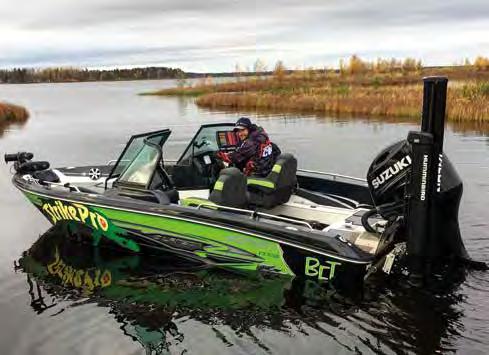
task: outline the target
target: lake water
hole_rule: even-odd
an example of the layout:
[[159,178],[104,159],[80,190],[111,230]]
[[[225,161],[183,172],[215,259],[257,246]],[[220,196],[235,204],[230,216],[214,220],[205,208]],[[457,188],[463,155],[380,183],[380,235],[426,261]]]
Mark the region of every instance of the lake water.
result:
[[[460,280],[447,286],[416,290],[403,285],[391,284],[367,289],[363,297],[342,299],[333,294],[311,293],[281,280],[245,281],[221,274],[167,272],[165,278],[158,280],[149,279],[145,272],[152,269],[145,260],[122,260],[92,254],[79,258],[81,250],[63,249],[66,264],[75,259],[93,272],[112,266],[119,272],[118,293],[111,286],[102,296],[61,287],[54,278],[35,277],[35,266],[18,267],[30,262],[21,256],[49,228],[49,224],[10,183],[11,176],[8,165],[0,168],[0,218],[2,225],[0,244],[0,344],[3,354],[125,354],[146,353],[305,353],[309,354],[344,353],[411,353],[456,352],[467,354],[489,354],[489,272],[467,271],[458,276]],[[164,152],[167,159],[178,157],[200,124],[211,122],[234,121],[239,114],[211,112],[197,108],[191,98],[136,96],[137,93],[175,85],[174,80],[159,81],[21,85],[0,85],[0,101],[9,101],[27,107],[31,114],[29,121],[21,127],[11,126],[0,134],[0,152],[33,151],[37,159],[49,160],[53,166],[97,164],[116,158],[131,134],[169,127],[173,132]],[[407,136],[408,131],[418,128],[414,123],[388,123],[377,120],[323,118],[288,114],[261,116],[257,118],[283,150],[297,154],[300,167],[330,171],[356,176],[364,176],[372,159],[383,147]],[[461,228],[466,247],[474,259],[489,262],[489,137],[483,134],[447,127],[445,151],[457,168],[464,182],[464,192],[460,215]],[[43,236],[48,249],[57,250],[56,235],[55,231]],[[153,287],[155,282],[160,284],[157,293]],[[135,292],[126,295],[127,288]]]

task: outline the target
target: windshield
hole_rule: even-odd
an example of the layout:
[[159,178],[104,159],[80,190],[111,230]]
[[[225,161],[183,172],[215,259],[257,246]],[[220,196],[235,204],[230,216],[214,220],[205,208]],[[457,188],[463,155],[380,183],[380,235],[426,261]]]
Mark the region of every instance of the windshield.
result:
[[201,155],[207,152],[217,152],[220,148],[220,142],[218,142],[218,133],[221,132],[232,131],[234,124],[230,123],[226,123],[222,124],[214,124],[201,126],[201,127],[188,146],[180,158],[178,163],[185,161],[189,161],[193,154],[195,156]]
[[116,165],[113,171],[113,176],[118,176],[126,169],[128,165],[137,155],[143,147],[144,143],[145,136],[142,137],[134,138],[131,142],[126,148],[121,158]]
[[127,166],[127,167],[118,179],[118,183],[140,185],[144,187],[148,186],[158,163],[160,157],[160,153],[156,146],[152,145],[144,144],[143,145],[132,161]]
[[171,131],[167,129],[162,131],[150,132],[132,136],[116,163],[109,176],[108,179],[120,176],[127,168],[128,166],[136,157],[141,151],[144,145],[145,141],[155,144],[162,147],[171,133]]

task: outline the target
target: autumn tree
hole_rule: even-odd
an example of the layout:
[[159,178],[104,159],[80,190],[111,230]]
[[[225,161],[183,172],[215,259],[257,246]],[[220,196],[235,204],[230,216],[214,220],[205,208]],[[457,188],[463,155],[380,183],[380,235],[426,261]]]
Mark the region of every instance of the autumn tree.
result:
[[283,80],[284,77],[286,73],[286,69],[287,70],[285,66],[281,60],[278,60],[275,65],[273,72],[273,76],[280,81]]

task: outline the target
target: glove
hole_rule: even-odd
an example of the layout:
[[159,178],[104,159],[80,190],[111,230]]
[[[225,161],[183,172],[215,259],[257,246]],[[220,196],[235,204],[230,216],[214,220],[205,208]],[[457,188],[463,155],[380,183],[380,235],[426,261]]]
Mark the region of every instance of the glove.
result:
[[230,163],[231,161],[228,153],[225,153],[221,151],[220,151],[216,154],[217,158],[218,158],[223,161],[227,163]]
[[251,160],[249,161],[248,161],[244,169],[244,172],[243,172],[245,176],[250,176],[254,173],[255,169],[255,163]]

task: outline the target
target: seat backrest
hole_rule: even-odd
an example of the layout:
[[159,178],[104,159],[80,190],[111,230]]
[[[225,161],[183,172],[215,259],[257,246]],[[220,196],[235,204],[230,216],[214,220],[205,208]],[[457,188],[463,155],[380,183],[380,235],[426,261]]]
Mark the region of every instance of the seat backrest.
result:
[[214,185],[212,192],[210,193],[209,200],[219,205],[220,205],[238,208],[244,208],[248,205],[247,192],[247,184],[245,175],[238,169],[233,167],[234,168],[227,168],[222,170],[218,179]]
[[257,206],[268,208],[272,208],[280,204],[287,202],[294,190],[297,183],[296,173],[297,171],[297,160],[290,154],[280,154],[270,173],[266,178],[258,178],[252,177],[248,178],[249,197],[250,204]]
[[276,190],[287,187],[294,187],[297,182],[296,172],[297,174],[297,161],[295,157],[291,154],[287,153],[282,153],[277,159],[270,173],[266,179],[272,181],[275,185]]

